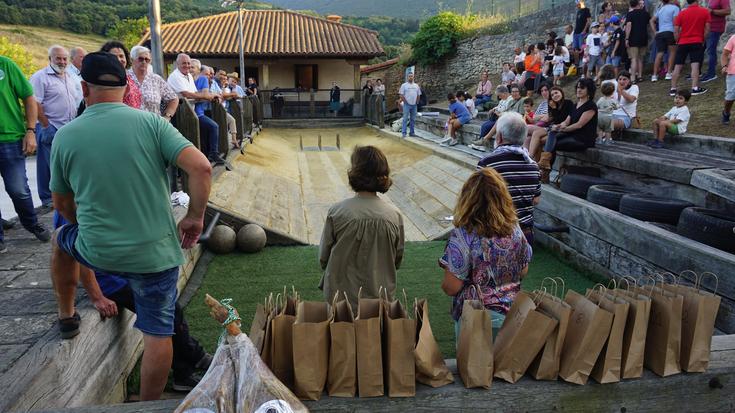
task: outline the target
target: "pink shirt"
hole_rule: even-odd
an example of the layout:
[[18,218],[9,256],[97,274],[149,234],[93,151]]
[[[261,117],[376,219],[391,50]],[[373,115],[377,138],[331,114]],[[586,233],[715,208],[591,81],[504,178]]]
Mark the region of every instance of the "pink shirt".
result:
[[484,82],[480,81],[476,90],[476,95],[483,95],[488,96],[492,95],[492,83],[488,78],[488,80]]
[[724,47],[724,50],[730,51],[730,57],[729,62],[727,67],[727,71],[728,75],[735,75],[735,35],[732,35]]
[[[722,33],[725,31],[726,23],[726,16],[717,16],[711,13],[710,31],[718,33]],[[709,10],[718,10],[730,8],[729,7],[730,0],[709,0],[708,5]]]

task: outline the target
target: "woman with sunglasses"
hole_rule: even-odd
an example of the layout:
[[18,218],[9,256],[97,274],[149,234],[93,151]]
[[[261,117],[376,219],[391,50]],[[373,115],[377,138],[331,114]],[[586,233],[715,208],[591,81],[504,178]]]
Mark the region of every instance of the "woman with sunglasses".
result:
[[[175,113],[179,103],[178,97],[174,90],[163,78],[149,70],[151,59],[151,53],[149,49],[143,46],[134,46],[131,50],[132,68],[128,70],[129,79],[132,78],[133,83],[140,89],[142,96],[142,102],[141,109],[162,116],[168,120],[171,120]],[[162,104],[166,106],[161,113]]]

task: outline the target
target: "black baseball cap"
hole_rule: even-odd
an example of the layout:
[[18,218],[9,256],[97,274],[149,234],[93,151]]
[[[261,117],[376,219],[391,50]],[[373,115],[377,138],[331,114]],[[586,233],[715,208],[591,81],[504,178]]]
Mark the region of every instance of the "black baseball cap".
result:
[[127,86],[127,77],[125,69],[120,63],[116,56],[107,52],[94,52],[86,55],[82,62],[81,76],[83,80],[94,85],[116,87]]

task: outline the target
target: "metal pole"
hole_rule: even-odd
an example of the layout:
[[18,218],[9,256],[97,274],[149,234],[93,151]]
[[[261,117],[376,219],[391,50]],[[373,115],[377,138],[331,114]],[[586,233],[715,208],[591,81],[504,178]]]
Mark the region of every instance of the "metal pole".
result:
[[161,24],[160,5],[159,0],[149,0],[149,15],[150,29],[152,66],[155,73],[161,76],[164,76],[164,66],[162,50],[161,35]]
[[245,82],[246,82],[245,76],[244,59],[244,46],[243,35],[242,12],[242,1],[238,1],[238,20],[239,42],[239,53],[240,71],[241,87],[246,88]]

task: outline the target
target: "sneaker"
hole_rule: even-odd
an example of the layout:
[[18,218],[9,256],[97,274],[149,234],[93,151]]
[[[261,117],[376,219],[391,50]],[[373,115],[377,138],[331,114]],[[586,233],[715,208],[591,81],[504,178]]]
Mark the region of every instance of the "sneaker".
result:
[[406,135],[404,134],[402,134],[402,138],[405,139],[406,137]]
[[181,379],[174,378],[172,387],[174,391],[181,392],[188,392],[195,388],[199,382],[196,378],[190,375],[188,377]]
[[450,146],[455,146],[459,143],[457,139],[451,139],[451,141],[447,144]]
[[38,240],[42,242],[46,242],[50,241],[51,234],[42,224],[38,223],[36,225],[28,229]]
[[697,88],[692,88],[691,93],[694,96],[703,94],[707,92],[708,90],[707,88],[699,87]]
[[654,149],[660,149],[664,148],[664,146],[662,142],[657,140],[654,140],[649,146]]
[[668,72],[667,72],[665,76],[665,80],[671,80],[672,78],[672,74]]
[[657,82],[658,80],[658,76],[656,75],[652,75],[651,78],[651,82]]
[[215,165],[224,165],[226,162],[227,161],[218,154],[213,154],[215,155],[211,155],[208,157],[209,161]]
[[677,95],[676,94],[677,89],[673,88],[672,87],[669,91],[669,96],[673,97]]
[[484,140],[482,139],[479,139],[472,141],[471,145],[484,146]]
[[468,147],[474,150],[485,152],[486,152],[487,149],[486,148],[484,145],[480,145],[470,144]]
[[646,146],[650,147],[656,142],[658,141],[655,139],[651,140],[647,142],[646,141]]
[[0,241],[0,253],[3,253],[7,252],[8,249],[4,241]]
[[60,334],[62,339],[69,339],[74,337],[79,334],[79,329],[81,321],[80,315],[76,311],[73,316],[63,319],[59,319],[59,326]]
[[204,354],[200,360],[196,363],[194,367],[197,369],[202,370],[208,370],[211,364],[213,359],[212,355],[208,353],[204,353]]
[[451,137],[447,136],[446,136],[440,140],[439,143],[441,144],[445,144],[451,141],[452,139]]
[[9,221],[0,218],[0,219],[2,223],[2,229],[4,230],[8,230],[14,228],[15,224],[14,222]]
[[710,76],[706,75],[702,77],[701,76],[700,81],[703,83],[707,83],[709,82],[717,79],[717,77],[716,75]]
[[413,133],[412,133],[408,135],[411,137],[417,137],[419,136]]
[[730,121],[730,113],[727,113],[723,111],[722,114],[722,124],[724,125],[728,125]]

